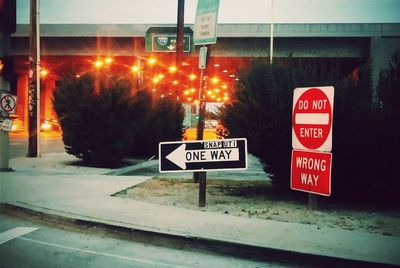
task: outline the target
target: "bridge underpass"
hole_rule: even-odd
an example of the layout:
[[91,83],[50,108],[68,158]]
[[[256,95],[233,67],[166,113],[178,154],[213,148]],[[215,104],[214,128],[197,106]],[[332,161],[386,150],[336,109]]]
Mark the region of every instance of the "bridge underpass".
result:
[[[198,52],[185,53],[184,64],[176,71],[180,76],[177,83],[175,82],[177,75],[169,73],[169,68],[175,62],[175,53],[152,52],[145,49],[145,33],[151,27],[170,27],[174,25],[48,25],[41,25],[41,65],[48,73],[42,77],[41,118],[55,118],[51,100],[56,80],[67,74],[78,76],[89,70],[96,69],[96,61],[112,57],[112,63],[102,65],[113,71],[131,73],[132,79],[136,79],[132,69],[140,60],[142,65],[142,86],[161,96],[176,96],[189,103],[195,103],[198,98],[199,74],[197,59]],[[360,64],[372,57],[374,84],[376,82],[380,68],[385,66],[392,52],[400,46],[400,24],[276,24],[275,28],[274,49],[274,62],[284,64],[290,61],[293,65],[338,66],[350,75]],[[229,101],[230,94],[237,79],[237,71],[241,68],[247,68],[253,59],[269,59],[269,24],[223,24],[218,26],[218,40],[211,50],[209,77],[218,79],[214,86],[222,93],[208,101]],[[28,52],[29,40],[28,25],[17,25],[17,32],[11,35],[11,53],[14,60],[14,70],[17,76],[11,86],[11,91],[18,95],[19,101],[16,115],[27,125]],[[151,66],[146,60],[153,57],[157,59],[157,63]],[[155,84],[155,76],[165,75]]]

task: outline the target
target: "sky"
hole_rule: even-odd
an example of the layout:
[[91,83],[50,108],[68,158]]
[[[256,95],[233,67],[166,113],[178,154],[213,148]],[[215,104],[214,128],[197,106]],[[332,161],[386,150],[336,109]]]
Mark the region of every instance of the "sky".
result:
[[[400,23],[400,0],[224,0],[220,0],[218,23],[271,23],[271,5],[273,1],[274,23]],[[140,24],[176,23],[177,9],[177,0],[55,0],[40,0],[40,23],[45,24]],[[17,24],[29,24],[29,0],[17,0]],[[185,0],[185,23],[194,23],[197,0]]]

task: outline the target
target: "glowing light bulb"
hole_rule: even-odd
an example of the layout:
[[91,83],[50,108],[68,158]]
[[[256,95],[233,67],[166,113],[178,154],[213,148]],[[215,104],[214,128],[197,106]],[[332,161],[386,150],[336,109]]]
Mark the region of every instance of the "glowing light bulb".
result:
[[41,69],[40,72],[41,77],[46,77],[48,73],[49,72],[45,69]]
[[139,71],[139,67],[136,65],[135,65],[130,68],[132,72],[137,73]]
[[113,61],[114,60],[110,57],[106,57],[108,58],[105,58],[105,63],[108,64],[112,63]]
[[156,63],[156,59],[152,57],[148,59],[148,62],[150,65],[154,65]]
[[177,71],[177,67],[175,66],[171,66],[170,65],[169,70],[171,73],[175,73]]
[[103,66],[103,62],[101,60],[97,60],[94,62],[94,66],[97,68],[101,68]]

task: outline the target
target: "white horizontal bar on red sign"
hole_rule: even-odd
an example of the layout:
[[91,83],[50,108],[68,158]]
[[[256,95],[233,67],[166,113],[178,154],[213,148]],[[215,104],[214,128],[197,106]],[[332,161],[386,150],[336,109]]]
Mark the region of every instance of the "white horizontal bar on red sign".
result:
[[295,123],[298,124],[313,124],[328,125],[329,121],[329,113],[297,113],[295,116]]

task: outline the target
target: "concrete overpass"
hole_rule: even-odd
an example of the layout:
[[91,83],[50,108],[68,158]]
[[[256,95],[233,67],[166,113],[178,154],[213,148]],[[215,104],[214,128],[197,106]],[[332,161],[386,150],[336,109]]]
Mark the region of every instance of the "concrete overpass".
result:
[[[391,55],[396,48],[400,48],[400,23],[371,23],[359,24],[340,23],[336,24],[274,24],[274,57],[278,60],[290,57],[299,60],[333,60],[340,63],[350,72],[359,63],[371,58],[373,69],[373,82],[377,81],[380,68],[386,67]],[[146,57],[153,53],[145,50],[145,39],[146,31],[151,27],[176,27],[169,24],[156,25],[143,24],[41,24],[41,43],[42,65],[49,69],[52,75],[43,81],[43,105],[41,118],[53,117],[51,109],[51,94],[55,84],[55,80],[67,69],[73,68],[79,70],[91,67],[87,63],[99,57],[110,56],[116,57],[122,63],[126,65],[132,64],[139,57]],[[269,44],[270,24],[219,24],[217,33],[218,37],[217,44],[212,46],[211,57],[211,62],[219,66],[220,75],[232,75],[240,65],[246,66],[251,58],[269,57]],[[15,88],[20,100],[18,112],[19,116],[26,119],[26,101],[29,35],[29,25],[17,25],[17,31],[11,35],[11,53],[15,61],[15,71],[18,76]],[[197,53],[187,53],[185,57],[192,67],[189,72],[197,71],[196,61]],[[172,61],[174,53],[157,53],[165,61]],[[194,25],[185,25],[191,27]]]
[[[383,45],[388,47],[399,46],[400,30],[400,24],[371,24],[275,24],[274,29],[274,34],[276,45],[274,53],[277,57],[286,57],[290,55],[294,57],[349,57],[353,58],[368,57]],[[112,40],[112,45],[107,52],[117,56],[135,56],[145,54],[140,44],[144,45],[145,32],[151,27],[172,27],[176,25],[156,25],[142,24],[138,25],[116,24],[111,25],[93,24],[43,24],[41,28],[41,32],[44,55],[92,55],[96,51],[96,38],[106,38]],[[267,57],[269,53],[270,24],[219,24],[217,29],[218,41],[213,47],[212,56],[217,57]],[[12,36],[13,55],[27,55],[28,47],[29,25],[17,25],[17,31]],[[137,49],[132,49],[132,43],[139,43]]]

